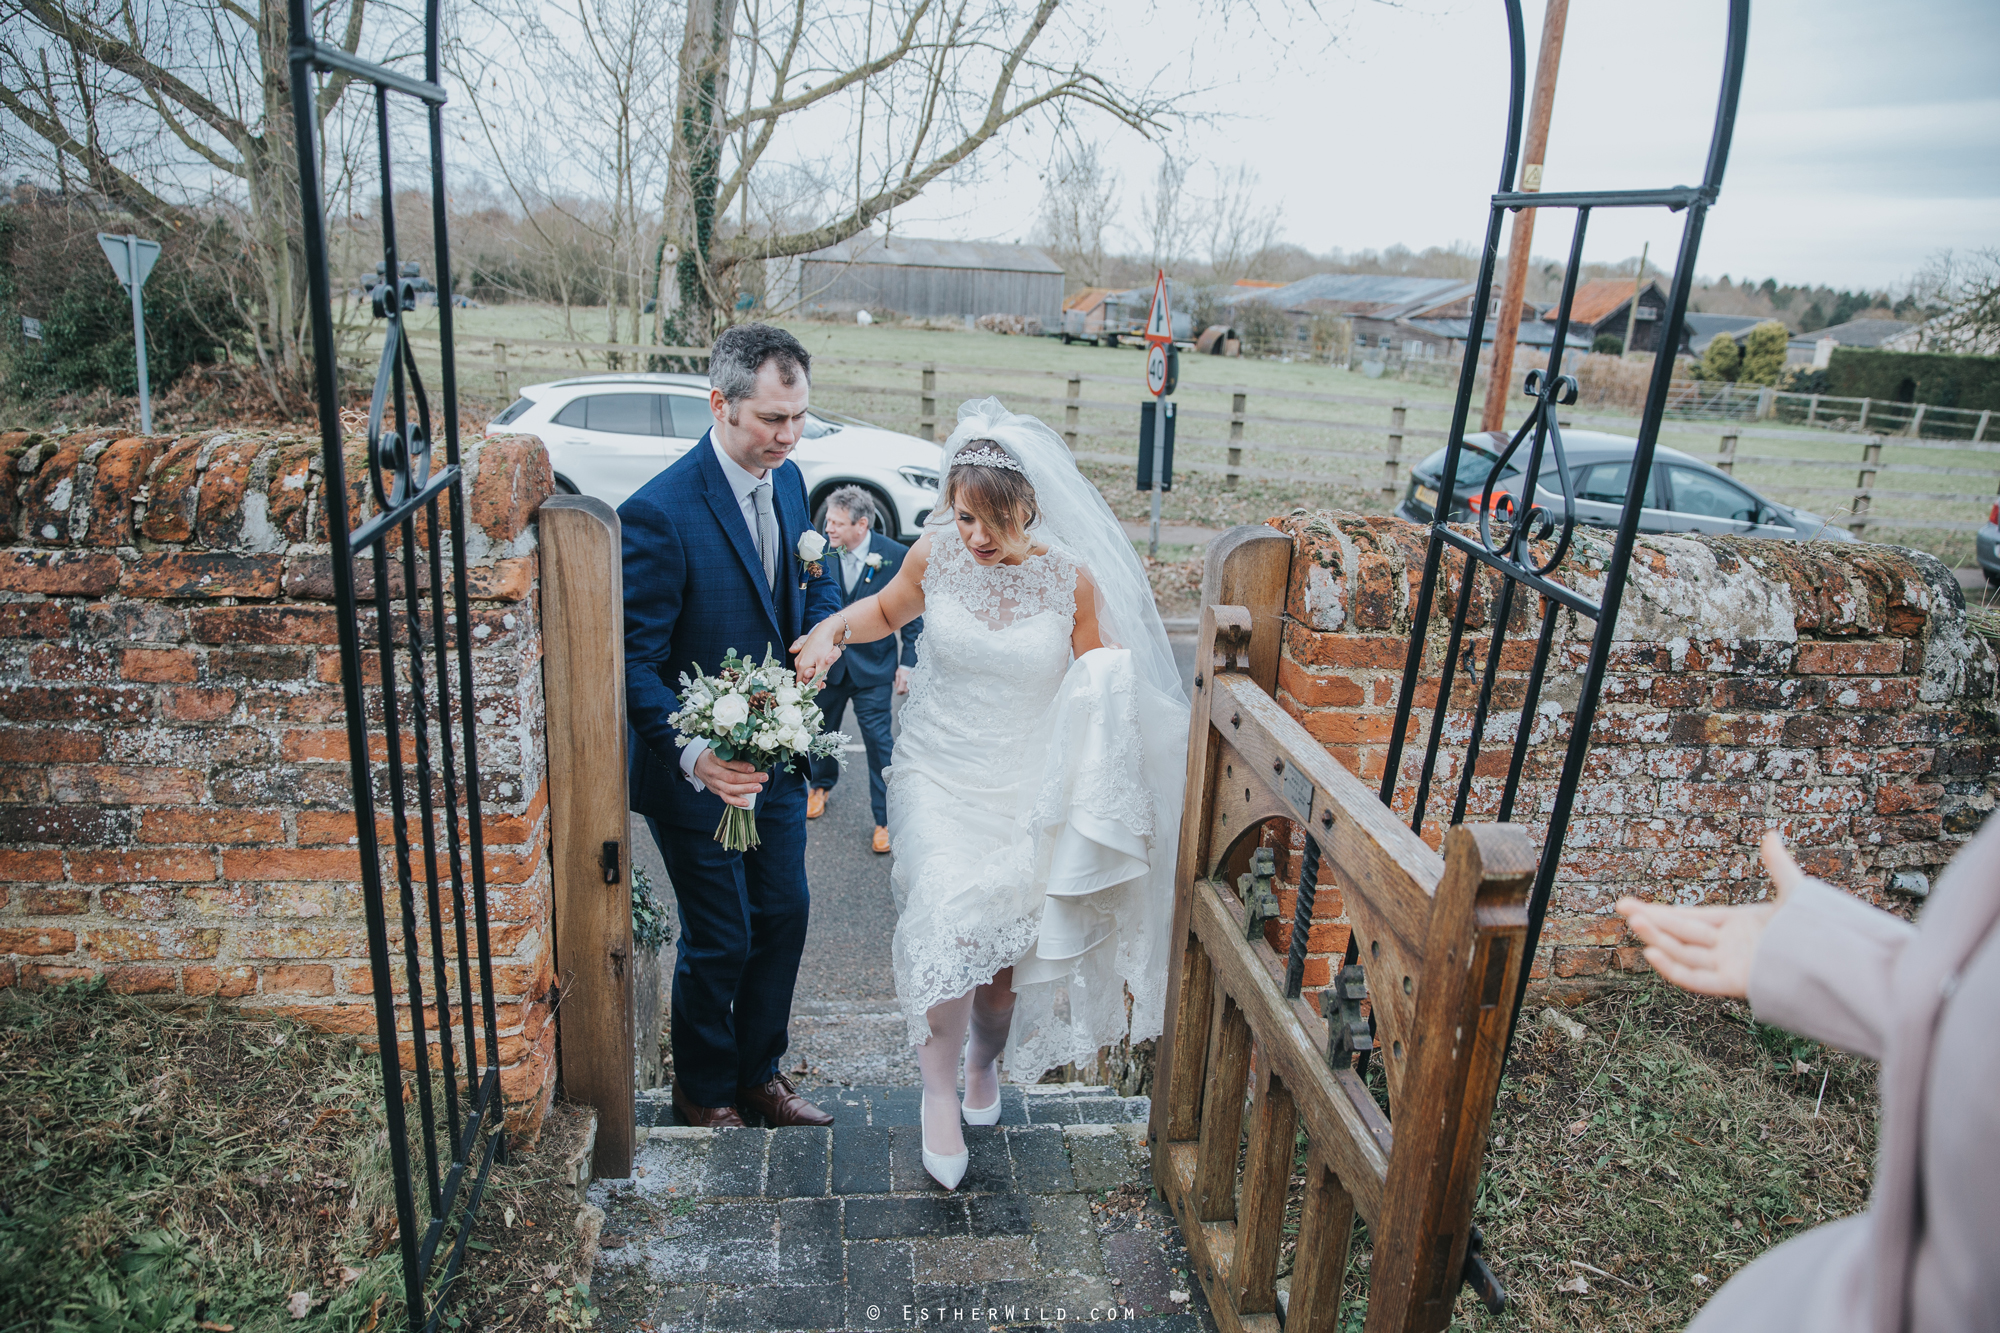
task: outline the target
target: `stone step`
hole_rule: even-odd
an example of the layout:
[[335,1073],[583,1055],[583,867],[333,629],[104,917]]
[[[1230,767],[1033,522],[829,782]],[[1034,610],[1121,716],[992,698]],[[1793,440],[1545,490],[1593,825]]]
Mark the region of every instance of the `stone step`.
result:
[[[1189,1333],[1214,1329],[1170,1216],[1149,1191],[1148,1101],[1087,1084],[1004,1088],[1001,1124],[965,1127],[970,1166],[957,1191],[946,1192],[922,1169],[917,1087],[802,1088],[802,1094],[835,1115],[832,1128],[706,1130],[654,1123],[646,1132],[631,1179],[593,1184],[592,1199],[608,1213],[592,1289],[607,1333],[664,1333],[668,1330],[867,1330],[928,1324],[969,1329],[1051,1327],[1086,1320],[1142,1320],[1152,1333]],[[657,1090],[640,1098],[657,1120],[672,1120],[669,1100]]]
[[[1145,1123],[1151,1113],[1149,1097],[1121,1097],[1114,1089],[1099,1085],[1068,1083],[1064,1084],[1003,1085],[1000,1125]],[[836,1125],[853,1124],[876,1126],[918,1124],[919,1086],[812,1086],[798,1090],[803,1097],[835,1117]],[[636,1100],[638,1126],[644,1128],[676,1125],[669,1086],[640,1091]]]

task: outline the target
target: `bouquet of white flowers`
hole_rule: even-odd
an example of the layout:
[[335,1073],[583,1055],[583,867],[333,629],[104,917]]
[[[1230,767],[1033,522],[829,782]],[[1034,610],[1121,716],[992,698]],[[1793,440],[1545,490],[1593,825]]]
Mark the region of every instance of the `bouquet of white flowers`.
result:
[[[717,676],[708,676],[697,670],[692,679],[685,673],[680,676],[682,707],[668,719],[678,732],[677,745],[684,746],[695,740],[705,741],[720,759],[746,761],[761,772],[789,766],[798,759],[832,756],[845,765],[846,734],[821,731],[824,715],[815,701],[822,686],[800,683],[793,672],[768,655],[760,666],[731,650],[726,655]],[[745,850],[760,844],[753,810],[728,805],[714,835],[729,850]]]

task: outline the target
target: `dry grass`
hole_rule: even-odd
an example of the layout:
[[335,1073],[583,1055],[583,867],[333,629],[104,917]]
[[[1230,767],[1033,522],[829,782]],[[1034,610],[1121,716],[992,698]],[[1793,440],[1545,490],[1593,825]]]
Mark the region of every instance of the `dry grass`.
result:
[[[1864,1207],[1869,1186],[1877,1108],[1873,1064],[1753,1022],[1745,1004],[1704,1000],[1654,984],[1612,990],[1569,1012],[1588,1029],[1580,1041],[1526,1009],[1498,1104],[1475,1214],[1512,1307],[1502,1319],[1490,1318],[1468,1292],[1460,1295],[1453,1329],[1680,1329],[1729,1275],[1775,1243]],[[1343,1313],[1344,1327],[1360,1330],[1365,1306],[1369,1249],[1365,1225],[1357,1227]],[[1295,1178],[1288,1230],[1295,1228],[1301,1178]]]
[[[300,1333],[383,1333],[406,1324],[379,1064],[351,1041],[228,1009],[166,1011],[87,983],[42,992],[0,991],[0,1329],[10,1333],[238,1333],[282,1329]],[[589,1323],[572,1189],[557,1176],[579,1140],[581,1113],[558,1111],[540,1146],[495,1169],[445,1327],[456,1329],[567,1329]]]
[[[0,1329],[86,1329],[94,1333],[210,1327],[357,1330],[399,1311],[400,1269],[388,1243],[395,1230],[381,1117],[379,1067],[354,1046],[282,1022],[256,1022],[222,1010],[168,1013],[83,983],[49,992],[0,995]],[[297,1291],[307,1292],[312,1314],[295,1321],[286,1302]]]

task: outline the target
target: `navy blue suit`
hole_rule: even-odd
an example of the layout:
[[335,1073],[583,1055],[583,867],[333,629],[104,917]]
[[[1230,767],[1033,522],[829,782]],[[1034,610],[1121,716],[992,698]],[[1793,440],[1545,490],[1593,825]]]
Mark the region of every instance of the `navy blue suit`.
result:
[[809,575],[795,553],[799,536],[810,527],[802,475],[790,461],[769,473],[780,540],[778,587],[769,586],[748,525],[707,436],[619,507],[623,541],[627,712],[631,728],[630,808],[647,817],[672,880],[681,923],[671,1004],[675,1078],[686,1100],[701,1106],[734,1106],[738,1088],[760,1086],[773,1078],[788,1041],[786,1026],[810,912],[805,870],[805,778],[793,772],[773,773],[757,803],[760,846],[745,853],[727,852],[712,836],[725,804],[712,792],[697,792],[682,774],[670,715],[678,709],[678,677],[694,667],[713,675],[730,648],[759,661],[767,650],[786,660],[790,643],[840,606],[840,586],[827,574]]
[[[915,667],[923,620],[919,616],[900,629],[900,654],[895,634],[871,642],[848,645],[827,675],[827,684],[818,698],[828,729],[837,729],[851,700],[866,749],[872,810],[876,825],[886,825],[886,783],[882,772],[893,762],[891,691],[897,666]],[[868,553],[882,556],[883,566],[874,570],[864,569],[852,588],[843,591],[843,606],[880,592],[897,575],[907,551],[899,542],[870,531]],[[838,761],[828,757],[811,761],[811,786],[831,790],[841,776]],[[825,567],[838,586],[844,585],[844,571],[837,548],[830,547]]]

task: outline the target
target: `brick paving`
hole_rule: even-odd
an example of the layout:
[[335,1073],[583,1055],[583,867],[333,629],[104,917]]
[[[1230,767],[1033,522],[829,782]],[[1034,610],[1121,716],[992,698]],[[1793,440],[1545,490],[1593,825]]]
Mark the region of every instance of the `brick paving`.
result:
[[945,1192],[922,1170],[916,1086],[846,1086],[806,1089],[805,1096],[835,1116],[833,1128],[702,1130],[674,1126],[665,1089],[642,1094],[638,1111],[647,1136],[629,1180],[595,1182],[589,1196],[607,1214],[592,1289],[608,1333],[692,1330],[865,1330],[904,1327],[1051,1329],[1078,1323],[1135,1321],[1154,1333],[1212,1333],[1214,1327],[1170,1216],[1148,1190],[1147,1098],[1121,1098],[1109,1089],[1070,1084],[1003,1088],[1001,1124],[965,1129],[971,1164],[957,1192]]

